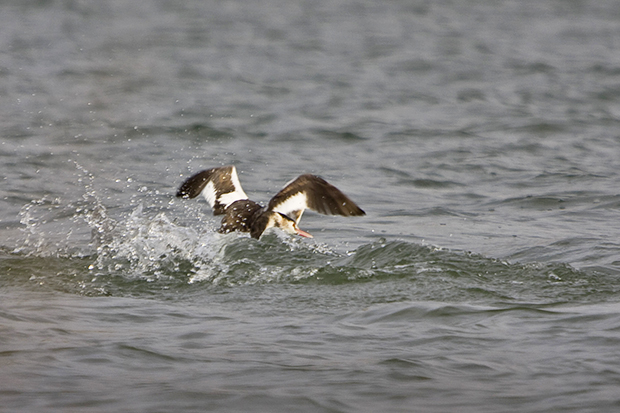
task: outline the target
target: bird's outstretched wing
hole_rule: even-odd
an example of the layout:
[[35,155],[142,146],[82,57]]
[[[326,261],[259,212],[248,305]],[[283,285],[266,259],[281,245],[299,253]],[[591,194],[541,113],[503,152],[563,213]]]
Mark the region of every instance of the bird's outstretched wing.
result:
[[202,193],[202,194],[213,210],[214,215],[219,215],[224,214],[226,208],[235,201],[248,198],[242,188],[238,178],[235,166],[230,165],[201,171],[184,181],[176,193],[176,197],[193,198]]
[[365,215],[365,212],[360,208],[349,198],[337,188],[318,176],[308,174],[304,174],[289,183],[271,199],[268,205],[268,209],[283,214],[299,223],[304,210],[307,208],[323,214],[330,215],[355,216]]

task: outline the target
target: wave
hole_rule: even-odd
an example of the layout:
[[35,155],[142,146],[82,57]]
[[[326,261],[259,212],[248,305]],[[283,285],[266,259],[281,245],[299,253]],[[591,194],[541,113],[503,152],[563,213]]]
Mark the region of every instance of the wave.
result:
[[164,291],[187,292],[203,289],[217,289],[279,283],[301,285],[335,286],[379,283],[392,291],[390,299],[413,298],[423,300],[493,302],[562,302],[613,299],[619,290],[616,273],[597,269],[578,270],[565,263],[514,263],[465,251],[456,251],[394,239],[379,238],[350,250],[341,244],[333,246],[291,237],[277,231],[269,232],[258,241],[242,234],[217,234],[213,219],[206,217],[194,204],[167,201],[145,205],[148,194],[141,193],[139,200],[112,216],[92,186],[92,176],[78,166],[86,190],[79,200],[70,202],[45,198],[25,204],[20,213],[22,227],[21,234],[6,238],[9,244],[0,246],[0,282],[4,285],[34,285],[44,288],[87,295],[145,295],[160,294]]
[[[97,199],[89,196],[88,208],[81,202],[62,206],[59,202],[38,202],[27,205],[22,211],[25,238],[19,247],[4,246],[0,251],[0,261],[4,284],[32,285],[86,295],[153,295],[168,291],[175,293],[207,289],[225,289],[240,286],[280,283],[302,285],[334,286],[379,283],[400,297],[451,302],[547,302],[551,303],[608,299],[617,295],[616,275],[593,271],[581,271],[561,263],[512,263],[464,251],[452,251],[433,246],[380,238],[349,251],[340,251],[325,244],[307,242],[276,231],[267,234],[258,241],[242,234],[216,234],[212,223],[190,226],[177,222],[162,210],[147,211],[141,203],[118,220],[112,219]],[[68,244],[74,235],[87,233],[78,222],[84,222],[90,230],[90,238],[72,246]]]

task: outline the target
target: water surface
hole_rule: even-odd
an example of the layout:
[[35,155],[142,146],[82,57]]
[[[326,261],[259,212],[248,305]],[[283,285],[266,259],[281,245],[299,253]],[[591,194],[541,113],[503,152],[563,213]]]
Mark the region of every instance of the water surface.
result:
[[[620,5],[613,1],[389,1],[256,1],[59,2],[35,0],[0,4],[0,177],[0,412],[239,411],[609,412],[618,409],[620,376],[619,233]],[[204,168],[235,164],[246,193],[263,204],[287,182],[302,173],[317,173],[344,191],[368,213],[364,218],[323,217],[308,211],[300,225],[316,237],[312,240],[293,239],[275,231],[256,241],[240,234],[217,235],[218,223],[203,200],[178,200],[173,195],[183,179]]]

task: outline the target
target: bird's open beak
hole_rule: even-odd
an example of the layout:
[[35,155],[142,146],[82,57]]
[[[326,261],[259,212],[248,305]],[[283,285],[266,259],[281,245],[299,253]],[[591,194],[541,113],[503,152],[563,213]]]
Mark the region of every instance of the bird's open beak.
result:
[[302,230],[296,227],[297,235],[308,238],[313,238],[313,236],[309,233]]

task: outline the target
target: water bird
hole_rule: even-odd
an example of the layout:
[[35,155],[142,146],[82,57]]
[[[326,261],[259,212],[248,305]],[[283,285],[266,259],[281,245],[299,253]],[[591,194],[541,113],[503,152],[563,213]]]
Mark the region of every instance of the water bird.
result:
[[286,184],[264,207],[248,198],[242,188],[238,178],[235,166],[230,165],[204,170],[193,175],[184,181],[175,196],[190,199],[202,194],[211,207],[214,215],[224,215],[218,233],[228,233],[234,231],[249,232],[252,238],[259,239],[265,230],[274,227],[281,229],[287,233],[313,239],[312,235],[298,227],[303,211],[307,208],[325,215],[360,216],[366,213],[337,188],[318,176],[310,174],[303,174]]

